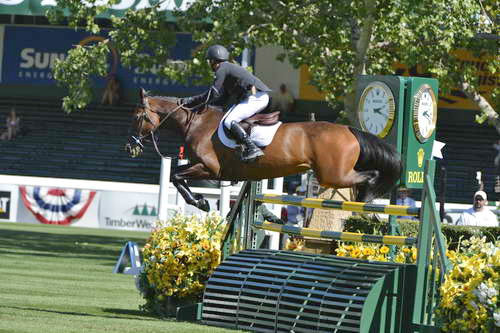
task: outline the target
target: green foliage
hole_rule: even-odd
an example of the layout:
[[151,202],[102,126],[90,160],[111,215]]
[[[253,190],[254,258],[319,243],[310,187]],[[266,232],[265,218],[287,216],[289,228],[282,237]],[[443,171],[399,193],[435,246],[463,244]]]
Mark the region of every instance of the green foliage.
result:
[[[157,74],[179,81],[185,81],[189,75],[185,75],[188,66],[169,59],[169,49],[175,42],[175,32],[165,21],[164,12],[157,11],[159,3],[154,7],[137,10],[128,10],[123,17],[111,17],[112,28],[108,32],[109,38],[87,46],[77,46],[69,52],[69,56],[65,60],[57,62],[54,71],[56,80],[68,88],[68,95],[63,100],[63,109],[69,112],[84,108],[92,99],[92,76],[106,77],[110,71],[108,67],[107,60],[113,49],[118,53],[122,64],[127,67],[137,67],[143,71],[149,71],[153,68],[157,68]],[[89,6],[78,0],[58,0],[58,7],[54,7],[48,11],[47,15],[53,24],[60,23],[64,17],[63,12],[66,11],[70,14],[67,19],[70,27],[87,31],[93,34],[97,34],[102,31],[96,21],[96,17],[119,0],[113,0],[104,5],[102,1],[92,0],[86,2],[92,4],[102,4],[95,6]]]
[[448,248],[452,250],[456,250],[462,240],[467,240],[474,236],[485,236],[487,242],[493,242],[496,240],[500,240],[500,227],[476,227],[462,226],[446,225],[442,225],[442,231],[446,238],[448,243]]
[[[440,79],[440,87],[445,91],[461,82],[469,82],[472,91],[477,92],[478,80],[474,65],[461,62],[449,51],[464,48],[478,55],[495,55],[497,46],[494,40],[474,38],[478,32],[493,32],[493,25],[486,23],[494,17],[493,1],[485,1],[484,10],[478,0],[450,1],[393,1],[389,0],[367,1],[331,1],[327,0],[306,2],[297,0],[282,2],[255,0],[244,2],[236,0],[217,1],[209,0],[197,0],[185,15],[183,29],[195,32],[195,37],[206,45],[217,43],[229,45],[238,55],[245,46],[280,45],[285,49],[279,59],[287,58],[295,66],[308,65],[311,73],[311,83],[326,94],[327,101],[334,104],[339,96],[347,96],[354,91],[356,74],[393,74],[392,66],[396,60],[410,66],[417,64],[424,65],[424,70]],[[208,30],[198,22],[207,17],[213,24],[213,30]],[[498,57],[490,62],[491,72],[498,71]],[[353,110],[347,98],[345,108]],[[498,102],[496,90],[491,100]]]
[[[344,227],[344,231],[349,232],[356,232],[370,234],[386,234],[388,231],[388,220],[385,219],[381,220],[376,219],[365,216],[352,216],[345,220]],[[401,234],[408,237],[418,237],[419,222],[405,219],[398,219],[399,227],[400,225]]]
[[[448,249],[455,250],[459,245],[461,241],[470,239],[473,236],[485,236],[487,242],[493,242],[500,239],[500,227],[473,227],[442,224],[441,227],[442,232],[447,241]],[[387,220],[377,220],[362,216],[353,216],[346,219],[344,226],[344,231],[349,232],[355,232],[371,234],[386,234],[388,226]],[[418,237],[419,225],[421,224],[417,221],[398,219],[398,221],[402,235],[409,237]]]
[[96,75],[105,76],[107,69],[107,57],[109,50],[107,46],[107,40],[92,46],[84,46],[78,45],[69,51],[66,59],[62,61],[57,59],[54,70],[54,78],[60,82],[65,82],[70,95],[63,98],[63,109],[69,112],[84,108],[92,99],[92,93],[91,76]]

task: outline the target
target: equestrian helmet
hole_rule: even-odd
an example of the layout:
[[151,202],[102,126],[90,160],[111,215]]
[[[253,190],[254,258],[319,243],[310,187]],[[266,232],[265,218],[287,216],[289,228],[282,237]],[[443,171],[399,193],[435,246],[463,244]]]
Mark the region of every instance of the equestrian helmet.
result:
[[219,45],[213,45],[208,48],[207,53],[207,59],[211,60],[220,61],[227,61],[229,58],[229,53],[227,49],[223,46]]

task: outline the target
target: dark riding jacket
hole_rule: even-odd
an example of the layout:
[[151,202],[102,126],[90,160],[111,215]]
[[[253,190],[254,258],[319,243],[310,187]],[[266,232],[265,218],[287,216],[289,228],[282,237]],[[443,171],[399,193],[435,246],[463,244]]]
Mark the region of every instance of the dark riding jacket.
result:
[[215,79],[213,84],[205,93],[184,99],[188,107],[193,107],[205,103],[224,101],[232,97],[236,98],[238,101],[246,97],[253,85],[259,91],[268,92],[273,91],[258,78],[239,65],[225,61],[221,63],[215,72]]

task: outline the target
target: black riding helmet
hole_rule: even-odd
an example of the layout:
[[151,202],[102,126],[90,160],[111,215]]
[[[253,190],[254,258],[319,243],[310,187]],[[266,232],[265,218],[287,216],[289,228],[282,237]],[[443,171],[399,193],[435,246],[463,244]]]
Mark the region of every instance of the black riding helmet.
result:
[[208,48],[207,53],[207,59],[212,60],[214,60],[220,62],[229,60],[229,53],[227,49],[223,46],[219,45],[213,45]]

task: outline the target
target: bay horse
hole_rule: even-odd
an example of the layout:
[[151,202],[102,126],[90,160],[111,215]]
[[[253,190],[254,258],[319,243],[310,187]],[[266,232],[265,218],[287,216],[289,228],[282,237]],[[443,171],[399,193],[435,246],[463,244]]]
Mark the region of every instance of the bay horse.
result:
[[356,186],[356,201],[368,202],[387,193],[396,185],[401,173],[401,160],[394,146],[371,134],[348,126],[323,121],[284,123],[279,127],[271,143],[267,146],[262,148],[265,154],[253,163],[242,163],[233,149],[228,148],[221,143],[217,135],[217,128],[224,114],[220,109],[212,106],[204,105],[202,110],[191,109],[179,104],[179,97],[148,96],[145,90],[141,88],[140,95],[141,103],[135,108],[131,131],[135,131],[135,135],[130,137],[126,149],[133,158],[142,154],[143,146],[142,140],[148,138],[153,141],[158,152],[156,130],[163,124],[169,129],[173,130],[184,139],[189,157],[189,164],[178,167],[172,175],[172,181],[187,203],[205,211],[210,211],[209,203],[199,194],[193,195],[185,180],[224,180],[233,181],[256,180],[279,177],[301,173],[309,169],[313,170],[320,185],[331,188],[347,188]]

